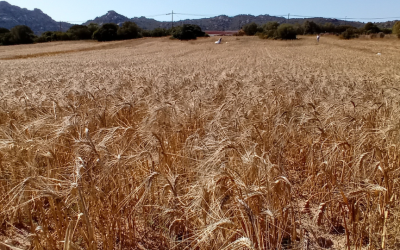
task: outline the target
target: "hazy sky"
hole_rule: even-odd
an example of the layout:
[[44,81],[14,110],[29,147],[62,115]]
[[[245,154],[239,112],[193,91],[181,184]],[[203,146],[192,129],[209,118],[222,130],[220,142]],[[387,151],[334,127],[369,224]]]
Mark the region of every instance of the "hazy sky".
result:
[[[174,16],[174,20],[201,18],[205,16],[209,17],[224,14],[231,16],[239,14],[247,14],[258,15],[262,14],[277,15],[283,15],[288,16],[286,14],[307,16],[330,17],[341,19],[346,19],[355,18],[361,21],[387,21],[383,19],[369,20],[358,18],[375,18],[396,17],[388,20],[400,19],[400,0],[315,0],[302,1],[298,0],[286,0],[282,1],[276,0],[205,0],[198,1],[184,0],[111,0],[7,0],[10,4],[31,10],[37,7],[57,21],[67,21],[79,23],[103,15],[109,10],[113,10],[130,18],[144,16],[153,18],[157,20],[164,21],[171,20],[171,16],[164,15],[172,11],[177,13],[194,14],[192,15],[178,15]],[[158,16],[154,15],[165,14]]]

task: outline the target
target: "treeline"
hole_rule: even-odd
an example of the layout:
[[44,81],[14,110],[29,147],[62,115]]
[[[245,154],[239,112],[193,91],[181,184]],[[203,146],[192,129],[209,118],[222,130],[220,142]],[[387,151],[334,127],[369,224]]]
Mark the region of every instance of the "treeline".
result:
[[302,24],[280,24],[277,22],[269,22],[262,25],[258,25],[255,23],[246,24],[242,29],[243,33],[250,36],[258,35],[260,38],[275,39],[296,39],[296,35],[304,35],[328,33],[337,35],[344,39],[349,39],[356,38],[360,35],[371,35],[374,37],[384,37],[385,34],[396,34],[400,39],[400,21],[396,22],[392,28],[393,29],[382,29],[373,23],[369,22],[363,28],[358,28],[348,25],[335,25],[331,23],[327,23],[322,25],[316,23],[312,21],[306,21]]
[[82,40],[87,40],[91,39],[99,41],[110,41],[132,39],[146,37],[159,37],[170,36],[176,39],[185,40],[189,40],[208,35],[202,31],[200,27],[196,25],[186,24],[168,29],[161,28],[157,28],[153,30],[144,30],[138,27],[136,23],[128,21],[119,26],[113,23],[107,23],[100,26],[96,23],[92,23],[88,25],[74,25],[65,32],[55,31],[48,31],[43,33],[39,36],[36,36],[32,30],[28,26],[22,25],[14,27],[10,30],[4,28],[0,28],[0,45],[28,44],[33,43],[39,43],[55,41]]

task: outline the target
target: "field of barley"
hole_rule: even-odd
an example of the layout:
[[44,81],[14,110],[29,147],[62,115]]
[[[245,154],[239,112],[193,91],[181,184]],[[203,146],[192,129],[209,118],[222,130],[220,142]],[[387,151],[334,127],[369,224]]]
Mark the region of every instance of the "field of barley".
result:
[[149,38],[105,43],[89,42],[54,42],[36,45],[0,47],[0,249],[62,249],[66,250],[89,249],[255,249],[400,249],[400,39],[358,39],[347,41],[331,37],[322,37],[318,45],[314,37],[305,36],[295,41],[262,40],[255,37],[224,37],[220,46],[213,43],[218,38],[204,38],[193,41],[181,41],[164,38]]

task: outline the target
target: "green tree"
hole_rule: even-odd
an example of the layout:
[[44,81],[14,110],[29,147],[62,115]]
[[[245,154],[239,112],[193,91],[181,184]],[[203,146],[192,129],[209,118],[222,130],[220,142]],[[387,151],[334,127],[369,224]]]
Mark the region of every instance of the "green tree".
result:
[[318,24],[317,24],[312,21],[307,21],[309,20],[305,21],[303,25],[304,27],[304,34],[317,34],[321,32],[321,29]]
[[100,41],[110,41],[117,40],[118,38],[117,34],[119,27],[118,25],[111,23],[107,23],[103,25],[98,30],[93,33],[93,39]]
[[258,29],[258,25],[256,23],[252,22],[252,23],[247,24],[244,26],[243,27],[243,31],[244,31],[246,35],[251,36],[255,35],[257,33]]
[[29,44],[34,42],[34,40],[35,36],[33,32],[28,26],[23,25],[19,25],[14,27],[10,30],[10,33],[13,39],[15,44]]
[[293,26],[294,25],[288,24],[281,24],[277,29],[277,37],[278,39],[289,40],[296,39],[296,32]]
[[187,24],[183,24],[185,25],[176,28],[173,32],[173,37],[182,40],[188,40],[195,39],[198,37],[204,37],[205,35],[205,31],[204,33],[198,25]]
[[94,35],[92,34],[100,28],[100,26],[96,23],[91,23],[88,25],[87,26],[91,34],[92,35]]
[[392,33],[397,35],[399,39],[400,37],[400,21],[397,21],[394,25],[392,29]]
[[297,35],[303,35],[304,33],[304,29],[303,25],[301,25],[297,23],[293,25],[294,30],[295,30]]
[[358,33],[356,28],[352,27],[349,28],[345,31],[342,33],[341,32],[340,38],[343,39],[347,39],[347,40],[351,39],[356,38],[358,37]]
[[7,33],[2,34],[1,39],[1,44],[4,45],[12,45],[17,43],[14,38],[12,34],[9,32]]
[[279,23],[277,22],[268,22],[262,26],[262,31],[263,29],[262,35],[259,37],[264,38],[276,38],[277,36],[277,30],[279,26]]
[[67,32],[73,40],[84,40],[91,39],[92,35],[91,31],[90,30],[87,26],[81,25],[73,25],[72,28],[71,26]]
[[10,31],[8,29],[0,27],[0,34],[9,33]]
[[141,37],[140,34],[140,29],[137,25],[137,24],[133,22],[128,21],[123,23],[122,27],[119,28],[117,32],[118,37],[121,39],[133,39]]
[[381,31],[379,27],[378,27],[374,24],[372,22],[368,22],[364,27],[364,32],[367,34],[372,34],[379,33]]
[[336,26],[335,31],[336,32],[334,33],[341,34],[347,30],[350,29],[356,29],[352,26],[348,25],[338,25],[340,26]]
[[161,37],[170,35],[169,31],[167,29],[161,28],[157,28],[152,31],[151,32],[151,36],[154,37]]
[[322,32],[326,32],[331,33],[335,32],[336,27],[335,26],[335,25],[329,22],[326,23],[322,26],[320,27]]
[[3,45],[3,40],[7,33],[8,35],[10,32],[8,29],[4,28],[0,28],[0,45]]

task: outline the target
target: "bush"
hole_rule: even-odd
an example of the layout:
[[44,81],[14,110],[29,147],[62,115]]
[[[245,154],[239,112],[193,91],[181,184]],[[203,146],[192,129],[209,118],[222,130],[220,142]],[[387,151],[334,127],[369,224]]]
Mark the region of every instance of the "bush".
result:
[[66,41],[71,40],[71,38],[69,34],[65,32],[52,32],[51,39],[51,41]]
[[101,26],[101,27],[93,33],[93,39],[100,41],[110,41],[117,40],[118,38],[117,31],[118,33],[119,26],[115,24],[111,23],[107,23]]
[[0,28],[0,45],[4,44],[3,43],[3,40],[7,33],[8,34],[10,31],[8,29],[4,28]]
[[380,38],[384,38],[385,36],[386,35],[382,32],[379,32],[378,35]]
[[321,32],[321,30],[318,24],[317,24],[312,21],[305,21],[303,25],[304,29],[304,34],[317,34]]
[[244,30],[245,34],[249,36],[253,36],[257,33],[258,29],[258,25],[256,23],[252,22],[253,23],[246,24],[243,28],[243,32]]
[[151,32],[151,36],[154,37],[161,37],[170,35],[169,31],[167,29],[161,28],[157,28],[152,31]]
[[4,45],[11,45],[16,44],[16,43],[11,33],[10,32],[8,33],[4,33],[1,37],[1,44]]
[[14,44],[30,44],[34,42],[34,40],[35,36],[33,32],[28,26],[23,25],[19,25],[14,27],[10,30],[10,33]]
[[244,36],[245,34],[245,33],[242,29],[240,30],[236,33],[235,32],[234,36]]
[[92,35],[92,34],[90,30],[87,26],[81,25],[73,25],[72,28],[71,26],[67,32],[72,40],[84,40],[91,39]]
[[28,26],[23,25],[19,25],[14,27],[10,30],[4,28],[0,28],[0,43],[3,45],[24,44],[28,44],[33,43],[36,37],[33,32]]
[[368,22],[364,27],[364,29],[363,27],[365,33],[368,34],[375,34],[380,32],[381,31],[379,27],[378,27],[374,24],[372,22]]
[[122,27],[119,28],[117,32],[118,37],[121,39],[133,39],[141,37],[140,31],[141,31],[137,24],[133,22],[128,21],[123,23]]
[[399,39],[400,37],[400,21],[397,21],[394,25],[392,29],[392,33],[398,36]]
[[263,31],[261,35],[259,35],[259,37],[264,38],[277,38],[277,30],[279,26],[279,23],[277,22],[268,22],[262,26]]
[[1,28],[0,26],[0,34],[3,34],[11,32],[7,29],[5,28]]
[[204,33],[198,25],[187,24],[182,25],[184,26],[178,27],[173,31],[173,37],[180,40],[190,40],[195,39],[198,37],[204,37],[205,35],[205,31]]
[[335,33],[337,34],[341,34],[347,30],[350,29],[357,29],[352,26],[348,25],[340,25],[335,28]]
[[324,25],[320,26],[322,32],[333,33],[336,31],[336,26],[333,24],[329,22],[325,23]]
[[350,40],[348,39],[358,38],[357,29],[352,27],[353,28],[349,28],[340,35],[341,40],[342,39],[345,39]]
[[277,29],[277,38],[280,39],[287,40],[291,40],[296,39],[296,32],[292,25],[290,24],[281,24]]
[[146,30],[141,30],[141,36],[144,37],[152,37],[152,31]]
[[100,26],[96,23],[91,23],[88,25],[87,26],[91,34],[92,35],[94,35],[92,34],[100,28]]
[[42,32],[41,36],[36,38],[35,41],[35,42],[40,43],[54,41],[66,41],[76,39],[72,37],[71,33],[55,31],[54,32],[50,31],[48,31],[43,33]]

